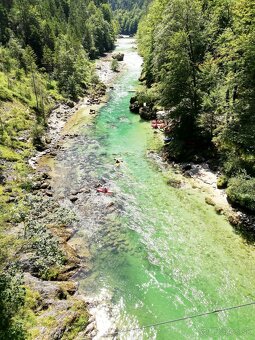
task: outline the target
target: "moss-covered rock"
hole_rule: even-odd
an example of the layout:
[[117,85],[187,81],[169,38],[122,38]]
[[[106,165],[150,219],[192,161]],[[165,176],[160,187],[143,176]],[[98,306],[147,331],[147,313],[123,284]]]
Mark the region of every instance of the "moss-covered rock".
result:
[[220,189],[226,189],[228,184],[228,178],[225,176],[223,175],[219,177],[217,181],[217,188]]

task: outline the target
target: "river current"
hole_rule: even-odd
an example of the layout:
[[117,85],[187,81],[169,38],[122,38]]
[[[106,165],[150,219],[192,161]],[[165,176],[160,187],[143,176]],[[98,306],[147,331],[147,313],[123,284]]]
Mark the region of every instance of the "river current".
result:
[[[80,197],[75,209],[80,221],[79,237],[88,244],[91,256],[90,270],[79,276],[80,290],[91,300],[91,310],[95,313],[99,331],[97,338],[142,339],[255,339],[255,310],[253,306],[201,317],[195,319],[162,325],[139,330],[133,330],[144,326],[225,307],[241,304],[255,300],[255,253],[254,246],[248,244],[236,233],[223,216],[217,215],[212,207],[205,204],[203,194],[191,188],[173,188],[167,185],[164,172],[148,155],[148,150],[157,147],[160,138],[153,133],[149,123],[142,121],[140,117],[129,112],[129,101],[133,91],[138,84],[142,61],[134,47],[134,39],[120,39],[116,50],[125,52],[125,69],[115,81],[109,102],[102,108],[89,129],[81,122],[78,128],[78,135],[65,149],[57,159],[54,171],[59,174],[54,186],[57,193],[67,195],[72,190],[84,186],[90,188],[90,193]],[[98,182],[114,191],[112,196],[95,193]],[[120,167],[115,167],[115,157],[123,161]],[[117,336],[111,335],[116,328],[119,332]]]

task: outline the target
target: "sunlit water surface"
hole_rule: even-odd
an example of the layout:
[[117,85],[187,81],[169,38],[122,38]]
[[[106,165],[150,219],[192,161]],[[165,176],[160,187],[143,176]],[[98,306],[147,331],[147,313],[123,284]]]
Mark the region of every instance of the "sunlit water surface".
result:
[[[254,248],[237,235],[223,217],[216,214],[213,208],[205,205],[203,195],[192,189],[176,189],[168,186],[162,173],[147,155],[148,150],[158,137],[153,134],[149,123],[141,121],[139,116],[129,113],[129,101],[140,74],[142,61],[134,48],[134,39],[120,39],[117,49],[125,53],[126,70],[115,82],[109,103],[103,107],[91,128],[81,126],[79,130],[79,140],[72,143],[57,161],[56,170],[60,174],[56,186],[57,192],[64,192],[83,183],[95,183],[103,179],[114,192],[113,197],[105,197],[95,193],[75,208],[81,219],[81,233],[89,244],[92,257],[92,268],[87,274],[80,277],[80,290],[96,302],[94,310],[97,316],[99,332],[98,339],[109,333],[116,327],[120,331],[118,339],[254,339],[255,307],[249,307],[190,320],[137,331],[121,332],[124,330],[212,310],[216,308],[240,304],[255,300],[255,255]],[[124,161],[119,169],[115,167],[113,158],[120,158]]]

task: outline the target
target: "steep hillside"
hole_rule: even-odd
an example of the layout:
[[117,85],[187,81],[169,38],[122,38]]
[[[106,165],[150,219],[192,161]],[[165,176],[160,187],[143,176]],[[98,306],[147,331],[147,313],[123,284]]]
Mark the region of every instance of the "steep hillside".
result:
[[[47,330],[53,330],[53,323],[58,325],[57,331],[74,335],[86,326],[87,315],[85,305],[72,297],[77,288],[67,281],[69,276],[62,275],[65,270],[70,272],[77,267],[78,260],[65,245],[65,240],[72,231],[66,231],[57,238],[45,227],[52,224],[47,213],[53,210],[57,220],[54,226],[60,231],[63,226],[73,227],[74,220],[50,200],[50,193],[38,200],[31,194],[43,185],[47,190],[47,173],[39,178],[34,178],[33,172],[28,163],[29,158],[38,150],[44,150],[46,142],[43,136],[46,128],[49,113],[56,103],[64,103],[72,107],[75,101],[89,91],[91,87],[96,88],[99,81],[95,74],[92,59],[113,48],[116,32],[111,9],[107,1],[75,0],[5,0],[0,2],[0,240],[0,339],[25,339],[42,334],[47,338]],[[62,279],[63,285],[40,283],[40,279],[47,280]],[[36,276],[36,280],[26,274],[24,287],[24,271]],[[65,306],[61,305],[61,299],[66,301]],[[48,308],[48,314],[41,313]]]

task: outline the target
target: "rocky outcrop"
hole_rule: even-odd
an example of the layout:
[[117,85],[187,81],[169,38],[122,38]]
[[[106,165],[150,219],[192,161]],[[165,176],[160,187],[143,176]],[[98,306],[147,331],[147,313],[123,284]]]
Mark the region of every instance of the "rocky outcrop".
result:
[[82,297],[77,293],[78,285],[74,281],[60,282],[49,282],[38,279],[27,273],[24,274],[25,286],[29,288],[30,299],[33,303],[32,309],[36,317],[35,321],[30,329],[30,333],[36,340],[43,340],[62,339],[63,335],[64,335],[68,338],[69,333],[71,338],[79,338],[86,339],[83,335],[89,321],[89,316],[86,310],[87,306]]
[[156,111],[152,108],[148,106],[144,106],[139,108],[139,114],[142,119],[147,120],[152,120],[156,118]]
[[140,115],[142,119],[147,120],[152,120],[156,118],[156,110],[154,110],[152,106],[145,103],[140,103],[137,96],[135,96],[130,99],[130,104],[129,108],[132,113],[135,113]]
[[124,54],[122,53],[116,53],[112,55],[112,58],[118,61],[123,61],[124,59]]

